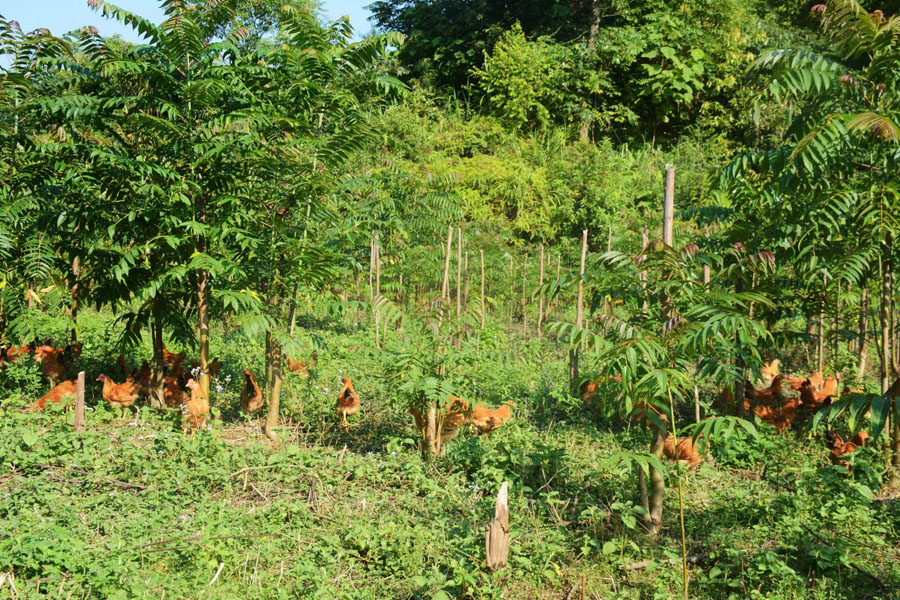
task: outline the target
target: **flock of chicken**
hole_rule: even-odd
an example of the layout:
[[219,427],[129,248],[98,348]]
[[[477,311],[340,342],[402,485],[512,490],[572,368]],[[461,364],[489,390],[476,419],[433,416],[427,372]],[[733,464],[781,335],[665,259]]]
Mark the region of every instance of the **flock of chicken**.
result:
[[[82,352],[83,344],[73,342],[62,348],[55,348],[52,343],[33,343],[19,347],[0,348],[0,367],[31,356],[41,367],[52,388],[30,407],[29,411],[44,411],[48,404],[62,404],[65,410],[74,403],[77,391],[77,380],[65,378],[69,367]],[[190,360],[191,370],[187,371],[182,365],[186,359],[186,353],[171,353],[163,345],[162,356],[165,367],[162,379],[163,401],[169,408],[180,408],[183,432],[187,433],[204,428],[210,407],[207,393],[195,378],[200,371],[200,364]],[[153,392],[154,371],[145,359],[138,368],[128,367],[123,355],[119,355],[115,365],[124,381],[119,384],[111,377],[101,373],[96,380],[102,382],[102,396],[113,408],[121,411],[122,415],[135,404],[140,396],[150,397]],[[480,433],[489,434],[511,417],[511,403],[507,403],[496,409],[488,409],[481,403],[470,410],[467,401],[452,396],[439,423],[441,443],[456,437],[461,427],[470,422]],[[336,412],[344,430],[349,431],[348,417],[360,413],[361,401],[349,378],[344,376],[337,400]],[[240,398],[243,410],[252,415],[264,405],[263,394],[252,372],[244,369]],[[288,359],[288,371],[308,378],[306,363]],[[426,424],[422,413],[415,409],[410,409],[418,429],[424,435]],[[217,378],[223,366],[222,362],[215,358],[207,367],[210,377]]]
[[[820,409],[830,404],[834,396],[838,394],[839,375],[824,378],[823,373],[818,372],[806,377],[790,377],[779,373],[780,361],[776,358],[761,368],[759,385],[768,386],[758,389],[748,381],[744,384],[743,407],[745,414],[753,414],[763,422],[772,425],[780,435],[795,422],[807,419]],[[690,437],[677,440],[669,433],[663,448],[663,455],[670,460],[675,460],[691,468],[695,468],[705,460]],[[826,428],[826,442],[831,453],[831,463],[847,467],[845,456],[860,447],[864,447],[869,435],[865,432],[857,432],[850,442],[844,442],[837,433]],[[661,422],[668,423],[668,418],[652,405],[640,401],[630,415],[632,423],[643,423],[649,427],[650,421],[647,411],[652,410]],[[726,388],[712,405],[719,413],[733,411],[737,407],[733,392]],[[580,389],[583,401],[590,404],[600,391],[600,380],[584,381]],[[621,382],[621,377],[608,378],[608,382]],[[797,394],[789,396],[784,384]],[[900,394],[900,379],[895,386]],[[850,393],[849,388],[842,393]]]

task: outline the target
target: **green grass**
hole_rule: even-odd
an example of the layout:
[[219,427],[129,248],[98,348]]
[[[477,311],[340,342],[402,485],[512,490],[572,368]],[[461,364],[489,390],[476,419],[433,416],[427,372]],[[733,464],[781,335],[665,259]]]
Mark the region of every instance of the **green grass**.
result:
[[[256,425],[238,412],[239,373],[246,365],[260,373],[262,350],[244,340],[216,337],[213,353],[223,358],[222,392],[214,395],[212,430],[184,438],[175,412],[160,413],[145,406],[123,421],[107,408],[93,379],[116,358],[107,316],[91,314],[82,317],[83,365],[90,380],[86,434],[74,434],[69,413],[28,414],[21,412],[47,385],[38,383],[37,365],[21,364],[4,374],[0,426],[0,573],[12,574],[20,598],[402,598],[564,598],[574,584],[578,599],[583,579],[588,598],[671,598],[680,594],[681,570],[678,561],[625,572],[619,566],[639,561],[680,557],[675,468],[669,468],[663,534],[653,541],[636,525],[636,475],[605,460],[621,450],[645,452],[649,434],[590,414],[563,391],[564,369],[552,345],[523,345],[517,349],[528,360],[482,363],[467,385],[492,406],[508,398],[518,403],[513,421],[488,438],[463,433],[432,466],[419,457],[412,420],[381,377],[383,358],[371,350],[367,331],[316,330],[327,346],[310,378],[288,381],[281,446],[275,447],[258,435]],[[689,569],[693,598],[892,598],[900,594],[900,503],[872,498],[880,483],[877,453],[869,448],[855,461],[851,475],[828,464],[823,441],[776,436],[766,428],[758,441],[741,434],[714,443],[714,462],[684,475],[688,554],[704,556]],[[493,575],[484,567],[484,535],[499,483],[511,482],[511,544],[509,568]],[[349,374],[364,402],[349,434],[341,433],[333,408],[340,375]],[[3,584],[0,598],[14,597],[8,582]],[[132,362],[150,354],[145,348],[133,351]]]

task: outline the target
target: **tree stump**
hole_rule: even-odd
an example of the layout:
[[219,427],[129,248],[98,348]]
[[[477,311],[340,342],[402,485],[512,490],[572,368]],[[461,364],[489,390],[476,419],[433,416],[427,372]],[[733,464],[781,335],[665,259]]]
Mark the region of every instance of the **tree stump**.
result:
[[487,526],[486,541],[486,550],[487,566],[493,571],[498,571],[507,565],[509,546],[509,514],[508,491],[508,482],[503,482],[497,497],[493,522]]

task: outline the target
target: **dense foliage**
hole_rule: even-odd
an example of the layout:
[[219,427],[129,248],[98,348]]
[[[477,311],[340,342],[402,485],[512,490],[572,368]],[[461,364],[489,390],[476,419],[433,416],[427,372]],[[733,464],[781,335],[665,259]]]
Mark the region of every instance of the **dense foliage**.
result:
[[[0,596],[174,597],[258,595],[276,597],[532,598],[589,597],[887,598],[900,583],[896,558],[900,464],[900,334],[893,281],[900,202],[900,18],[852,0],[825,3],[722,0],[546,1],[379,0],[371,6],[378,33],[356,42],[347,20],[324,23],[315,2],[166,0],[159,24],[100,0],[89,0],[95,11],[135,28],[142,43],[100,37],[94,29],[23,32],[10,14],[0,15],[0,581]],[[512,541],[509,567],[496,573],[485,567],[482,533],[500,482],[511,482]],[[70,413],[33,404],[60,378],[67,379],[87,373],[87,432],[72,432]],[[207,428],[189,436],[168,398],[193,379],[212,404]],[[103,373],[142,382],[133,420],[122,422],[94,378]],[[667,462],[666,443],[678,439],[717,461],[693,471]],[[334,419],[335,399],[347,376],[362,399],[348,426]],[[665,171],[675,210],[672,239],[660,234]],[[797,394],[769,388],[773,358],[796,379]],[[247,415],[245,370],[259,381],[262,412]],[[869,433],[869,446],[836,455],[834,438]],[[481,427],[474,412],[500,406],[513,416]],[[839,386],[829,394],[801,381],[815,373]],[[59,348],[58,374],[41,355]],[[803,393],[828,395],[826,402],[802,404]]]

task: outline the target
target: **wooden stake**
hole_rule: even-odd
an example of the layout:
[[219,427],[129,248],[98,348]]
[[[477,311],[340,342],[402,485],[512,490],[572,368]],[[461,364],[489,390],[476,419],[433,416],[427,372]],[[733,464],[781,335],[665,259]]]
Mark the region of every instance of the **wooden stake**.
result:
[[84,402],[85,380],[85,371],[78,372],[76,388],[76,398],[74,416],[74,431],[79,432],[84,432],[86,429],[84,423]]
[[462,240],[461,229],[457,226],[457,278],[456,285],[457,283],[456,296],[456,313],[458,319],[461,315],[461,302],[462,270]]
[[468,271],[469,253],[467,250],[464,254],[463,279],[463,312],[467,311],[469,297],[468,278]]
[[509,283],[510,289],[509,294],[510,316],[510,330],[512,327],[514,308],[514,280],[513,259],[511,255],[509,258]]
[[494,518],[491,524],[487,526],[486,539],[486,556],[488,568],[496,572],[506,566],[508,560],[509,546],[509,513],[508,482],[504,482],[501,487],[496,500]]
[[539,305],[537,327],[537,332],[538,338],[541,338],[543,318],[544,295],[543,291],[544,279],[544,245],[541,243],[540,250],[540,259],[539,282]]
[[448,302],[449,298],[449,274],[450,258],[452,250],[453,227],[451,224],[448,228],[447,245],[446,244],[445,260],[442,289],[442,303]]
[[521,300],[523,323],[523,337],[527,337],[527,314],[526,291],[526,286],[527,266],[528,258],[526,254],[524,260],[522,278],[522,296]]
[[[381,270],[380,247],[377,235],[373,244],[374,251],[375,271],[375,297],[380,299],[380,280]],[[375,310],[375,343],[377,349],[381,347],[379,340],[379,331],[381,322],[380,315],[380,309]]]
[[481,272],[480,291],[481,317],[481,328],[483,329],[485,325],[485,274],[484,257],[483,250],[479,250],[480,258],[480,268]]
[[663,242],[670,246],[674,246],[674,188],[675,166],[668,163],[665,167],[665,182],[664,199],[663,222]]
[[[576,327],[579,335],[583,329],[583,278],[585,271],[586,254],[587,248],[588,230],[584,228],[583,233],[578,286],[576,312]],[[579,376],[579,370],[578,365],[579,353],[577,347],[572,347],[569,352],[569,366],[570,386]],[[571,390],[574,396],[578,397],[578,390]]]

